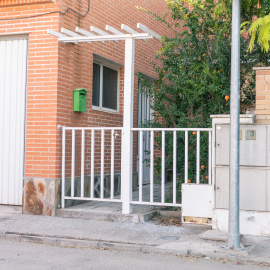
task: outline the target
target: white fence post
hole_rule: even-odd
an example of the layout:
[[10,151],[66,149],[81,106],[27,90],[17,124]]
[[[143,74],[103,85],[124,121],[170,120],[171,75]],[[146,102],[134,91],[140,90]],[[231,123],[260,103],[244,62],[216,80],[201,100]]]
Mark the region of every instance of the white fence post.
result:
[[72,148],[71,165],[71,198],[75,197],[74,196],[75,186],[75,129],[72,129]]
[[188,165],[189,167],[188,160],[188,145],[189,147],[188,140],[188,130],[185,130],[185,184],[189,183],[188,182]]
[[94,162],[95,156],[95,131],[96,130],[92,129],[91,134],[91,190],[90,188],[91,193],[91,197],[93,200],[94,196],[94,175],[95,171],[94,168],[95,162],[94,164],[95,160]]
[[162,173],[161,178],[161,202],[164,203],[165,201],[165,132],[166,131],[162,130],[162,152],[161,165],[162,169],[161,172]]
[[200,131],[197,131],[197,156],[196,161],[197,159],[196,164],[196,184],[200,184]]
[[[111,199],[115,198],[114,197],[114,159],[115,143],[115,130],[111,130],[111,187],[110,191]],[[116,133],[117,135],[117,132]]]
[[212,182],[212,133],[213,132],[209,131],[209,140],[208,145],[209,143],[208,159],[208,175],[209,179],[208,180],[208,184],[210,184],[211,186]]
[[61,186],[62,186],[61,203],[61,207],[64,208],[65,208],[65,202],[64,198],[65,194],[65,148],[66,142],[65,144],[66,135],[66,131],[64,126],[62,129],[62,181]]
[[84,197],[84,185],[85,187],[84,178],[84,171],[85,155],[85,130],[82,130],[81,147],[81,197]]
[[124,86],[124,106],[123,127],[122,136],[121,169],[121,187],[122,209],[122,214],[131,214],[132,210],[130,202],[132,197],[132,180],[133,150],[133,134],[131,130],[133,126],[133,103],[134,81],[134,65],[135,43],[135,38],[126,38],[125,43],[125,63]]

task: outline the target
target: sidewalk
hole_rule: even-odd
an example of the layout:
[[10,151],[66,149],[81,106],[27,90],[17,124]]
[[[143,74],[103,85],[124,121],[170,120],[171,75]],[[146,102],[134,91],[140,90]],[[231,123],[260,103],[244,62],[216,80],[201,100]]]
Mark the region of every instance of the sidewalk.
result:
[[0,209],[0,239],[5,239],[13,241],[23,241],[32,242],[62,246],[84,248],[96,248],[113,249],[168,254],[212,257],[233,260],[237,260],[264,263],[270,263],[270,237],[265,237],[243,236],[242,241],[246,248],[244,251],[233,251],[222,248],[226,243],[226,234],[218,231],[209,230],[208,226],[193,225],[173,226],[163,226],[157,225],[153,222],[139,222],[135,223],[130,221],[103,221],[56,217],[32,216],[24,215],[9,211],[4,211]]

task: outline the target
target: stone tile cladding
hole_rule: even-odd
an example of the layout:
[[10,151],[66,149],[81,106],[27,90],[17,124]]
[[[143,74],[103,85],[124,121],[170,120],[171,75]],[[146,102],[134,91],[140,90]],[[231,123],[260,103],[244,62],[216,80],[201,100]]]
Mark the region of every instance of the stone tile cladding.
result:
[[60,205],[60,180],[53,179],[37,178],[24,178],[24,185],[23,208],[23,213],[26,214],[38,215],[55,216],[57,212],[57,210]]

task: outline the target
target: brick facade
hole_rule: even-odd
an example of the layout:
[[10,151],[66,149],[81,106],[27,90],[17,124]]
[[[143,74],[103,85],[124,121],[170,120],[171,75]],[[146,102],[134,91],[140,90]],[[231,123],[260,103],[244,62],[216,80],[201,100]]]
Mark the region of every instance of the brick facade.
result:
[[[4,21],[0,21],[0,35],[29,33],[28,58],[27,98],[26,119],[26,155],[25,166],[26,176],[45,176],[49,178],[55,177],[55,171],[56,153],[55,149],[56,145],[56,133],[55,124],[57,121],[57,87],[58,65],[58,45],[56,40],[51,40],[50,36],[46,35],[47,28],[59,28],[59,13],[52,13],[52,14],[33,18]],[[54,12],[58,11],[58,5],[50,1],[49,3],[43,4],[38,3],[29,5],[8,6],[0,8],[1,19],[6,17],[8,18],[34,16],[40,13]],[[23,1],[17,1],[18,4]]]
[[270,67],[257,67],[253,69],[256,71],[256,123],[270,123]]
[[[119,113],[110,113],[92,109],[93,53],[124,66],[124,42],[87,43],[71,44],[60,44],[55,37],[47,34],[47,29],[52,29],[60,32],[61,26],[74,31],[76,26],[89,30],[92,25],[104,30],[107,24],[119,30],[122,22],[136,30],[136,24],[140,22],[161,35],[168,34],[168,29],[160,23],[153,20],[152,16],[135,8],[135,6],[141,6],[162,15],[167,11],[165,1],[161,0],[152,1],[142,0],[133,0],[127,1],[121,0],[107,1],[92,0],[66,1],[24,0],[0,1],[0,35],[14,35],[25,33],[29,35],[27,93],[26,124],[25,177],[40,177],[48,179],[56,179],[61,177],[61,130],[57,129],[57,125],[68,126],[122,126],[123,112],[123,101],[124,69],[120,68],[119,94]],[[135,64],[135,73],[141,72],[151,77],[155,77],[151,62],[155,61],[155,54],[161,46],[160,42],[156,40],[143,41],[136,41]],[[88,93],[87,98],[87,113],[73,112],[73,90],[77,88],[85,88]],[[135,77],[134,118],[134,126],[137,122],[137,93],[138,79]],[[88,3],[90,3],[90,9],[88,13]],[[134,145],[134,153],[136,153],[136,145]]]

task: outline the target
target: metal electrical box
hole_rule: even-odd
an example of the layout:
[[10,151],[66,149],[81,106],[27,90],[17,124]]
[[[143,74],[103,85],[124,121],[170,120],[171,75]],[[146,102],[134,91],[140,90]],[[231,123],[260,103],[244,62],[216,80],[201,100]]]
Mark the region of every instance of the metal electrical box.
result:
[[[270,210],[270,125],[252,124],[240,124],[240,136],[239,140],[240,148],[240,210],[266,211]],[[215,186],[216,190],[215,194],[216,200],[215,206],[219,209],[228,209],[229,203],[229,160],[230,138],[230,125],[216,125],[215,135]]]
[[79,112],[86,112],[86,97],[87,91],[85,89],[79,88],[81,89],[75,89],[74,92],[74,111]]
[[190,217],[212,218],[213,212],[213,205],[212,201],[213,195],[213,187],[212,185],[204,184],[182,184],[182,216],[185,217],[189,216]]
[[[270,139],[270,128],[265,125],[240,125],[240,136],[239,140],[240,148],[240,166],[270,166],[270,159],[267,158],[270,148],[268,143]],[[230,125],[216,125],[216,140],[215,144],[216,150],[216,165],[229,165],[230,133]]]

